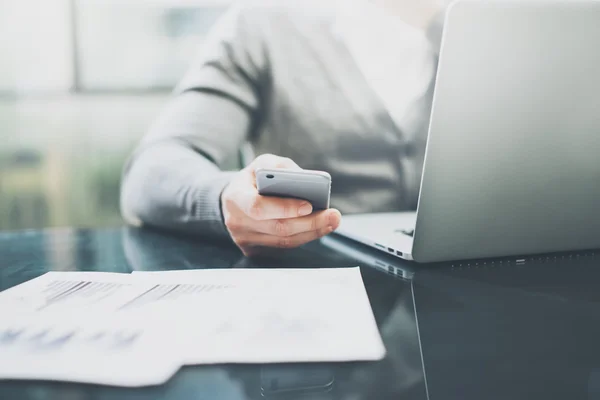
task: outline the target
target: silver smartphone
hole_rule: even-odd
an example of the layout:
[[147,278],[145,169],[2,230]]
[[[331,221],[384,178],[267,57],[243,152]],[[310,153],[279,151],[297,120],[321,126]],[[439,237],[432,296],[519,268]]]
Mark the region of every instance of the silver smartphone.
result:
[[273,169],[258,169],[256,172],[256,183],[259,194],[266,196],[270,196],[301,199],[309,202],[313,205],[313,210],[323,210],[329,208],[331,187],[331,177],[328,173],[323,171],[305,170]]

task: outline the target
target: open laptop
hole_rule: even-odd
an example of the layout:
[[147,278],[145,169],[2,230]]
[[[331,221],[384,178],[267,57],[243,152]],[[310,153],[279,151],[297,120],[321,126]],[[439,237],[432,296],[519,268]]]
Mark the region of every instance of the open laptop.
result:
[[593,0],[556,1],[518,0],[462,0],[454,3],[447,11],[417,211],[412,213],[345,215],[337,233],[405,259],[431,262],[513,256],[600,248],[600,53],[600,2]]

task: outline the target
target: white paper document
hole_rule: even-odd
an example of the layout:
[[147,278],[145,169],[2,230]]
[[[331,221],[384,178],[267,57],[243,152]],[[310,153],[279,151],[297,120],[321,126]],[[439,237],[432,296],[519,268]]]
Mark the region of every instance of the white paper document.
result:
[[68,272],[64,273],[52,272],[1,293],[0,294],[0,379],[42,379],[134,387],[161,384],[168,380],[181,366],[181,356],[168,346],[170,338],[167,331],[153,327],[152,321],[131,318],[126,307],[156,285],[146,284],[133,284],[130,275],[102,273]]
[[153,272],[140,272],[132,274],[149,282],[164,284],[229,284],[232,288],[215,293],[208,305],[198,298],[203,305],[198,313],[197,300],[181,297],[175,300],[169,308],[177,311],[173,317],[180,321],[186,321],[186,331],[190,334],[179,342],[187,364],[230,363],[305,362],[378,360],[386,355],[362,280],[360,268],[318,269],[236,269]]
[[358,268],[330,269],[225,269],[136,273],[126,274],[84,272],[52,272],[0,293],[0,379],[33,379],[56,380],[134,387],[160,384],[166,381],[184,364],[300,362],[379,360],[384,357],[385,351]]
[[0,293],[0,309],[4,315],[8,314],[22,316],[27,315],[38,316],[76,314],[80,313],[86,315],[111,312],[116,310],[153,285],[148,284],[134,285],[130,274],[91,272],[48,272],[46,274]]
[[26,379],[64,381],[128,387],[138,387],[162,384],[175,374],[181,365],[181,357],[164,346],[170,339],[159,330],[153,330],[119,319],[111,321],[90,319],[83,324],[68,321],[52,322],[41,319],[36,320],[16,318],[8,321],[3,321],[0,331],[0,379]]

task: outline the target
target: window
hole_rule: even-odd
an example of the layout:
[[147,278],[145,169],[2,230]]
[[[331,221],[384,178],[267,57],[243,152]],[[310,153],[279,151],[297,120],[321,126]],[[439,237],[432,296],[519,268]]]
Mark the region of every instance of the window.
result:
[[190,62],[191,55],[196,52],[208,30],[223,12],[229,2],[221,1],[131,1],[79,0],[76,4],[76,48],[78,73],[78,88],[83,91],[170,89],[181,77]]

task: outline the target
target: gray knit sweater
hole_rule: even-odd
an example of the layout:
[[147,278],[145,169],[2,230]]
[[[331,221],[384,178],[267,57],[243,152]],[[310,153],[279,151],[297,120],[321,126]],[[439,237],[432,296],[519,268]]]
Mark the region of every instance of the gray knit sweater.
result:
[[[246,141],[251,143],[256,154],[269,153],[291,158],[303,168],[329,171],[332,177],[332,205],[344,213],[391,211],[413,209],[417,202],[433,85],[420,102],[421,127],[418,135],[404,136],[365,79],[347,48],[332,32],[333,10],[306,1],[277,1],[231,8],[213,31],[187,74],[176,89],[168,105],[133,153],[124,169],[121,193],[121,206],[124,219],[133,224],[144,224],[197,234],[228,238],[220,208],[220,194],[234,172],[223,172],[223,162],[237,153]],[[439,33],[439,18],[429,33]]]

